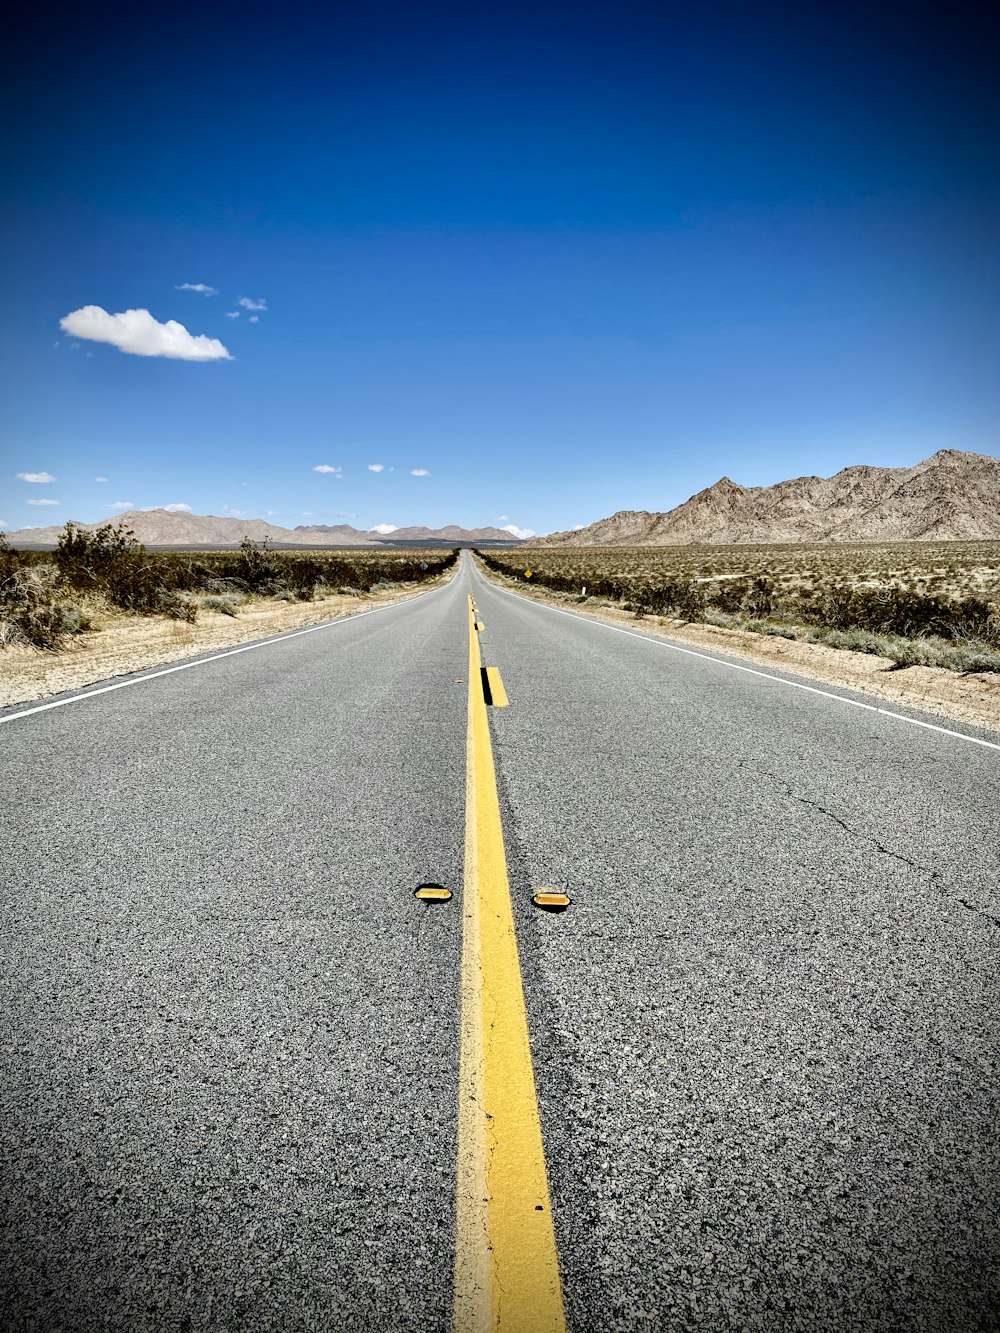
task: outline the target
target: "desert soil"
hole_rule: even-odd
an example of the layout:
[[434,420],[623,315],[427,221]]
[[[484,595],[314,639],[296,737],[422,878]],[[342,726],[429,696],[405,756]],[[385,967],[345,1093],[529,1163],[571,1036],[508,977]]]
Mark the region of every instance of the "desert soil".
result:
[[892,661],[875,655],[794,641],[747,631],[650,616],[638,620],[633,613],[615,608],[586,605],[539,587],[530,589],[478,564],[485,577],[520,594],[588,616],[695,647],[710,650],[762,666],[768,666],[821,683],[855,690],[890,704],[916,709],[948,719],[1000,733],[1000,673],[957,673],[945,669],[920,666],[897,668]]
[[253,598],[240,607],[235,618],[201,608],[194,624],[158,617],[107,615],[95,619],[95,629],[75,637],[59,652],[46,652],[21,644],[0,649],[0,707],[29,702],[198,655],[355,614],[377,606],[413,597],[450,577],[451,570],[445,577],[395,590],[381,590],[360,596],[336,594],[310,602],[285,603]]

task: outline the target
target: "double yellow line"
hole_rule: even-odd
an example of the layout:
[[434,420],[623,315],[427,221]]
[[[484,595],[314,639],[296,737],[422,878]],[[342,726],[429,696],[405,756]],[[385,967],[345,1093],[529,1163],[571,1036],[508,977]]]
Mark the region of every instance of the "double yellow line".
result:
[[566,1327],[498,798],[474,605],[470,594],[465,866],[461,1006],[456,1249],[453,1326],[456,1333],[564,1333]]

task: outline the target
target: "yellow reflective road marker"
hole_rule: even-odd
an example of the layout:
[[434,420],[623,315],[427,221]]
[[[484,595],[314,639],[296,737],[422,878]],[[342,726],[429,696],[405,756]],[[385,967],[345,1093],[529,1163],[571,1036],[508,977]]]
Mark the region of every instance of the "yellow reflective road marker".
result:
[[486,704],[481,687],[481,664],[472,600],[470,596],[465,865],[457,1189],[457,1222],[453,1325],[455,1333],[565,1333],[566,1327],[499,807]]
[[476,620],[475,627],[477,631],[482,631],[486,628],[482,621]]
[[509,701],[498,668],[491,666],[485,668],[492,706],[497,707],[508,707]]
[[438,883],[426,883],[420,885],[414,892],[414,896],[421,901],[432,902],[443,902],[450,901],[453,895],[451,891]]
[[541,888],[533,894],[532,900],[535,905],[550,911],[559,911],[564,910],[570,905],[572,901],[566,893],[561,890],[548,888]]

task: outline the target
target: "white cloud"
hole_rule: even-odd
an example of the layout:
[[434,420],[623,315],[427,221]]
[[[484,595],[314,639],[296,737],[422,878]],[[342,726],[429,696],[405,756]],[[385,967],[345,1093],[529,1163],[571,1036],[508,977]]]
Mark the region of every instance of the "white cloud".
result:
[[265,511],[266,516],[278,516],[280,511],[269,510]]
[[588,525],[582,523],[572,526],[574,527],[570,530],[577,531],[581,530]]
[[266,311],[268,307],[265,299],[255,299],[243,297],[238,300],[238,305],[247,310],[254,311]]
[[61,319],[60,326],[73,336],[96,342],[109,343],[125,353],[142,356],[156,356],[193,361],[207,361],[233,358],[220,340],[203,335],[193,335],[179,322],[172,320],[160,324],[147,309],[132,309],[111,315],[101,307],[92,305],[72,312]]
[[248,322],[255,324],[259,322],[259,316],[255,315],[250,315]]
[[165,505],[159,507],[171,513],[192,513],[192,507],[187,504],[178,502]]
[[98,483],[107,483],[109,479],[103,476],[97,476],[94,480]]
[[218,290],[203,283],[185,283],[177,286],[175,289],[181,291],[190,291],[200,293],[206,296],[210,296],[218,294]]
[[132,509],[134,506],[134,502],[128,501],[120,501],[102,505],[102,508],[109,511],[123,511]]
[[385,470],[385,465],[380,463],[376,463],[368,465],[368,469],[376,474]]
[[495,522],[502,523],[509,520],[509,516],[505,514],[497,516],[496,515]]
[[0,519],[0,530],[6,529],[10,526],[6,520]]
[[236,319],[240,318],[240,311],[226,311],[226,316],[231,319]]
[[422,468],[412,469],[410,475],[417,477],[425,477],[430,475],[429,470]]
[[392,532],[398,530],[398,526],[387,523],[379,523],[368,530],[383,535],[387,535]]
[[353,518],[360,517],[360,512],[356,511],[338,511],[336,516],[342,518]]
[[44,484],[55,482],[57,479],[52,475],[47,472],[43,471],[42,472],[34,473],[23,472],[16,474],[18,479],[31,483]]
[[36,499],[32,498],[27,500],[28,505],[41,506],[56,506],[62,503],[57,500],[46,498],[40,498]]
[[227,505],[222,507],[221,513],[226,516],[239,517],[247,516],[249,511],[231,507]]
[[331,474],[339,478],[343,476],[343,469],[339,466],[333,466],[326,464],[323,464],[312,467],[314,472],[325,474]]
[[533,530],[526,528],[522,528],[512,523],[503,526],[501,530],[509,533],[516,538],[524,540],[537,535]]

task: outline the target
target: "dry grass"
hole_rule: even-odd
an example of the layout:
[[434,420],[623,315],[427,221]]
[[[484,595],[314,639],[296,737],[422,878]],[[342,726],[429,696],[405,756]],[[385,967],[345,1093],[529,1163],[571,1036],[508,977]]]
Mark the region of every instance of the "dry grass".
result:
[[478,553],[486,565],[516,581],[633,612],[637,617],[668,615],[686,620],[886,656],[900,666],[923,665],[975,672],[1000,670],[1000,542],[911,542],[849,546],[827,545],[642,548],[564,548]]

